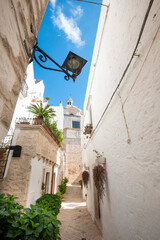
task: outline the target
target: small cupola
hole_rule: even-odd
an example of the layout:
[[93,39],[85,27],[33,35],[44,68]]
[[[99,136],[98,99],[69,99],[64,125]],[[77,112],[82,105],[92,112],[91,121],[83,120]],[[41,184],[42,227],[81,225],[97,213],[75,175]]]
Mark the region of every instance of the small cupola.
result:
[[73,106],[73,99],[72,101],[71,96],[67,101],[67,105],[69,106]]

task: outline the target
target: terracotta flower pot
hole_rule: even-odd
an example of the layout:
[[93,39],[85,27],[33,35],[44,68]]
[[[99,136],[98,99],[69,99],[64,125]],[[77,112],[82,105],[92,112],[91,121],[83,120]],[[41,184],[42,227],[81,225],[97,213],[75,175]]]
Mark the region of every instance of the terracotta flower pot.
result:
[[27,122],[24,121],[19,123],[21,124],[25,124],[29,125],[30,123],[26,121]]
[[34,118],[33,121],[33,125],[42,125],[43,121],[43,119],[41,118]]

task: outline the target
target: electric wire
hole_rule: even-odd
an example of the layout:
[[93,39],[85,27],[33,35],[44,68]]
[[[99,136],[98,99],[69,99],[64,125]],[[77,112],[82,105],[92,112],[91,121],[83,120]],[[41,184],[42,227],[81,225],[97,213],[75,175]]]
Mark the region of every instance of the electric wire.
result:
[[117,86],[112,95],[106,107],[101,116],[101,117],[98,122],[96,126],[93,130],[92,135],[93,135],[100,123],[103,117],[111,103],[112,100],[114,96],[121,84],[131,63],[133,59],[134,55],[135,57],[136,51],[138,46],[144,30],[145,26],[146,23],[154,0],[150,0],[149,5],[146,12],[141,28],[138,38],[137,42],[132,55],[129,62],[126,67]]
[[95,2],[84,0],[73,0],[76,1],[87,3],[94,4],[107,7],[109,6],[101,3]]

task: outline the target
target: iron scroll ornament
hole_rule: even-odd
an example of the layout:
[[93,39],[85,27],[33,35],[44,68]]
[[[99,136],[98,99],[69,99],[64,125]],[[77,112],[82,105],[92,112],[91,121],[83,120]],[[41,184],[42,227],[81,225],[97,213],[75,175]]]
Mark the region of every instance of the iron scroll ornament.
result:
[[[34,45],[32,49],[32,51],[33,52],[29,53],[27,45],[25,39],[24,42],[25,47],[28,57],[29,55],[29,62],[30,64],[33,60],[34,59],[39,66],[45,69],[50,70],[61,72],[64,72],[66,75],[64,77],[67,82],[70,78],[72,78],[74,83],[77,76],[76,74],[72,74],[72,75],[68,73],[68,71],[63,68],[47,54],[40,48],[36,45],[38,45],[38,41],[36,37]],[[50,68],[43,65],[42,64],[48,61],[48,59],[60,68],[61,69]],[[38,53],[37,55],[39,56],[36,56],[36,51]]]
[[[33,48],[31,53],[29,53],[29,51],[25,40],[24,39],[24,44],[27,54],[29,57],[29,62],[30,64],[33,60],[34,59],[39,66],[45,69],[50,70],[61,72],[62,72],[66,73],[64,77],[67,82],[70,78],[72,78],[74,83],[75,81],[75,80],[80,73],[87,60],[86,60],[71,52],[70,51],[66,59],[70,58],[71,62],[73,58],[73,61],[76,57],[78,59],[79,65],[79,69],[75,70],[74,68],[68,67],[65,60],[62,66],[61,66],[47,54],[40,48],[38,46],[38,40],[35,36],[35,40]],[[43,63],[45,63],[49,60],[56,65],[59,69],[52,68],[44,66]],[[68,70],[72,72],[72,76],[68,71]]]

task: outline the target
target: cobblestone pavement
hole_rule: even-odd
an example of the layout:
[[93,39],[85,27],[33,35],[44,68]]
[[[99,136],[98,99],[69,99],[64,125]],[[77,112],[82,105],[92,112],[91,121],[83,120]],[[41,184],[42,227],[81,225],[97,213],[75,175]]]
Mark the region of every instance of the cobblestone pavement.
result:
[[60,220],[62,224],[60,228],[61,239],[64,240],[82,240],[82,238],[86,239],[87,240],[102,240],[100,233],[96,226],[93,222],[90,215],[87,210],[86,203],[82,198],[82,194],[81,189],[79,186],[68,186],[67,188],[67,192],[64,196],[64,197],[62,205],[58,219]]

